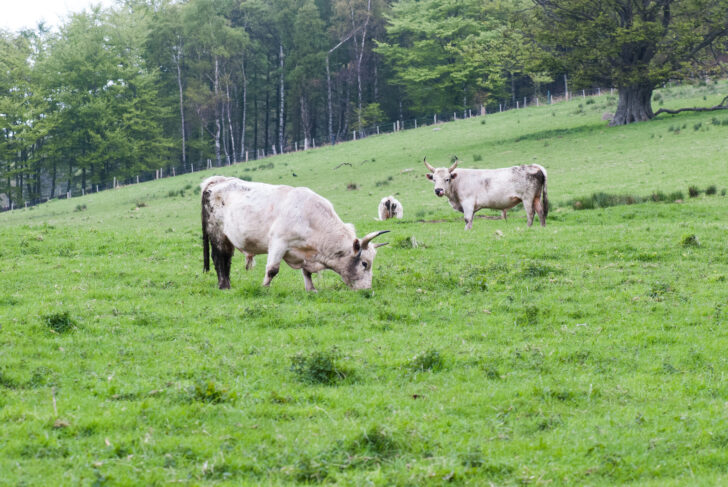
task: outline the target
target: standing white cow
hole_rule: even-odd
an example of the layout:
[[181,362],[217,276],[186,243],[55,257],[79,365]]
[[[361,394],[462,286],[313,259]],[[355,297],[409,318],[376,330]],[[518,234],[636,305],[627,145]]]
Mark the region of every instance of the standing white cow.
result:
[[403,215],[403,209],[401,203],[396,199],[392,196],[388,196],[381,199],[378,209],[379,220],[383,221],[392,218],[402,219]]
[[545,226],[548,209],[547,186],[547,172],[542,166],[534,164],[495,169],[456,169],[459,161],[456,159],[452,166],[436,168],[427,163],[425,157],[424,163],[430,173],[426,175],[434,184],[434,190],[437,197],[447,196],[451,205],[455,210],[463,213],[466,224],[465,230],[472,229],[473,214],[482,208],[501,209],[505,219],[505,211],[522,202],[526,213],[528,226],[533,225],[534,211],[538,214],[541,226]]
[[371,240],[386,231],[373,232],[361,239],[357,239],[353,225],[343,223],[329,201],[307,188],[249,182],[234,178],[214,176],[204,180],[201,184],[204,271],[208,271],[210,246],[220,289],[230,289],[230,267],[234,250],[238,249],[246,255],[246,270],[252,266],[254,255],[268,253],[264,286],[268,286],[279,271],[281,259],[293,268],[302,270],[306,291],[316,291],[310,275],[325,269],[330,269],[338,273],[351,289],[371,289],[373,262],[377,248],[387,243],[370,244]]

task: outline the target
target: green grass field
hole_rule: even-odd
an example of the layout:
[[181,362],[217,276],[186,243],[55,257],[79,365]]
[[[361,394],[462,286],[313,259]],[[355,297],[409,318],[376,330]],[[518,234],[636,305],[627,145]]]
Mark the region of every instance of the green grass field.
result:
[[[0,485],[234,485],[330,483],[340,485],[718,485],[728,483],[728,196],[728,112],[690,113],[609,129],[601,114],[614,109],[616,98],[603,96],[459,121],[122,188],[0,215]],[[301,274],[284,265],[269,290],[261,287],[266,256],[248,273],[240,253],[233,259],[232,291],[217,291],[215,273],[203,274],[198,184],[211,174],[233,175],[263,182],[308,186],[332,201],[343,221],[355,223],[359,235],[382,228],[392,230],[374,262],[373,290],[353,292],[331,271],[313,277],[319,293],[305,293]],[[535,162],[547,167],[551,211],[546,228],[527,228],[521,208],[496,221],[497,211],[481,211],[470,233],[444,199],[435,198],[421,160],[444,166],[456,154],[464,167],[498,167]],[[662,89],[660,102],[669,107],[717,105],[728,84]],[[574,209],[594,193],[673,200],[614,206],[595,204],[595,209]],[[391,193],[404,205],[404,220],[376,222],[377,203]]]

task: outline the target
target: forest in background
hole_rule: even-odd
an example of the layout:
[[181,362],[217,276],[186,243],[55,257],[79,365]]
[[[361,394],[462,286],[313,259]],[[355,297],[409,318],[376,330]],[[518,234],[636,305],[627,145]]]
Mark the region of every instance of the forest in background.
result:
[[[208,160],[220,165],[366,135],[375,125],[444,113],[466,113],[471,108],[515,105],[521,99],[564,91],[568,72],[570,88],[617,87],[627,123],[652,116],[649,104],[653,88],[668,79],[720,72],[719,56],[728,25],[721,0],[710,8],[688,0],[638,2],[651,8],[626,16],[618,9],[605,16],[593,15],[591,2],[568,0],[548,2],[525,0],[187,0],[126,0],[109,9],[96,8],[71,15],[57,31],[42,26],[19,32],[0,32],[0,191],[2,208],[78,193],[159,171],[169,174],[176,168],[204,167]],[[690,8],[701,8],[701,16],[690,16]],[[632,0],[620,0],[614,4],[633,4]],[[564,15],[566,5],[575,16]]]

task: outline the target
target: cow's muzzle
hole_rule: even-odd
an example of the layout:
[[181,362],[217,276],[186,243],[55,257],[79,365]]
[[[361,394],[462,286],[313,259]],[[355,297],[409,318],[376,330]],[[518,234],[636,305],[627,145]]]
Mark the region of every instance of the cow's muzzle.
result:
[[442,197],[444,194],[444,190],[441,188],[435,188],[434,192],[438,197]]

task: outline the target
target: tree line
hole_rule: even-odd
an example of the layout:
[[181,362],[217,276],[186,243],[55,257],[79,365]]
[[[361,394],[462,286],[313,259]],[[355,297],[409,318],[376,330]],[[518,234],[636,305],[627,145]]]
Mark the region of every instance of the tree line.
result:
[[316,141],[333,144],[348,134],[381,122],[458,111],[508,98],[515,100],[554,88],[565,72],[573,89],[610,85],[619,91],[619,103],[612,125],[652,119],[651,98],[653,90],[669,79],[720,72],[728,34],[728,0],[615,0],[608,3],[574,0],[126,0],[107,10],[97,7],[72,15],[55,31],[42,25],[19,32],[0,32],[0,193],[5,196],[4,206],[82,191],[152,171],[203,164],[210,159],[217,165],[245,160],[248,153],[259,155],[310,147]]

